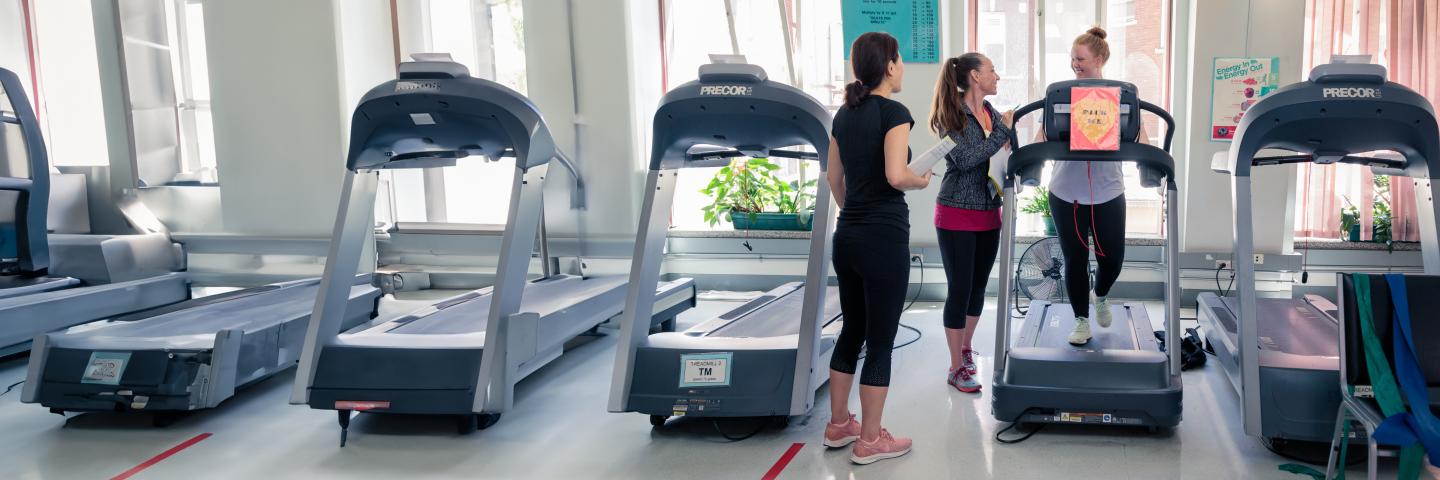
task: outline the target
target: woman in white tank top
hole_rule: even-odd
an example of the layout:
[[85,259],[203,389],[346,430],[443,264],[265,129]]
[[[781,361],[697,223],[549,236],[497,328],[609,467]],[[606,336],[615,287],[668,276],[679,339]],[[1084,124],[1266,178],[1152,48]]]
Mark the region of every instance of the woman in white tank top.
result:
[[[1109,328],[1113,316],[1107,295],[1119,276],[1123,265],[1125,244],[1125,186],[1121,162],[1106,162],[1058,161],[1055,165],[1049,187],[1052,216],[1055,220],[1063,254],[1066,271],[1066,288],[1076,323],[1068,339],[1073,345],[1082,345],[1090,341],[1091,289],[1088,266],[1090,254],[1094,252],[1097,265],[1094,288],[1095,306],[1093,317],[1100,328]],[[1105,30],[1096,26],[1076,38],[1072,46],[1071,65],[1078,79],[1102,79],[1102,69],[1110,55]],[[1138,140],[1143,142],[1145,135],[1142,127]]]

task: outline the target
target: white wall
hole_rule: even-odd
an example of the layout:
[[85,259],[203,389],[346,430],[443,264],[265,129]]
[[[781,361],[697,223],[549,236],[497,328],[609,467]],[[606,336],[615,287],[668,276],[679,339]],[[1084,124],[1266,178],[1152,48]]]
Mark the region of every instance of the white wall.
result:
[[[1186,126],[1178,132],[1183,136],[1183,171],[1181,190],[1184,226],[1181,247],[1184,252],[1232,252],[1234,226],[1229,176],[1212,172],[1210,165],[1213,153],[1228,150],[1231,143],[1209,141],[1212,59],[1216,57],[1280,57],[1280,81],[1282,85],[1301,81],[1305,4],[1304,0],[1191,0],[1189,7],[1189,55],[1175,58],[1189,63],[1191,70],[1186,87],[1189,97],[1175,99],[1186,104]],[[1254,170],[1255,253],[1290,253],[1293,249],[1293,225],[1295,186],[1295,166],[1273,166]]]
[[588,208],[582,211],[570,210],[569,175],[557,164],[550,167],[546,191],[547,224],[553,237],[583,237],[582,253],[627,255],[634,238],[649,148],[648,137],[653,111],[660,96],[659,69],[658,2],[629,0],[530,0],[523,3],[524,12],[528,95],[542,111],[560,148],[571,155],[586,182]]
[[90,0],[48,0],[31,2],[38,53],[38,75],[43,92],[39,118],[45,133],[51,164],[59,166],[84,166],[105,165],[109,163],[104,116],[99,106],[102,102],[94,30],[90,28],[91,4]]
[[34,99],[34,92],[31,92],[30,77],[26,47],[23,15],[19,0],[0,0],[0,67],[11,71],[22,78],[27,96]]
[[[227,233],[308,236],[328,236],[333,225],[343,170],[348,120],[356,90],[379,83],[380,68],[366,62],[393,63],[387,7],[380,22],[379,2],[346,2],[342,10],[335,0],[290,1],[282,0],[252,0],[243,2],[205,2],[205,33],[208,48],[215,138],[225,224]],[[355,73],[358,83],[347,89],[346,73]],[[358,47],[348,52],[340,48],[341,41],[351,41]]]

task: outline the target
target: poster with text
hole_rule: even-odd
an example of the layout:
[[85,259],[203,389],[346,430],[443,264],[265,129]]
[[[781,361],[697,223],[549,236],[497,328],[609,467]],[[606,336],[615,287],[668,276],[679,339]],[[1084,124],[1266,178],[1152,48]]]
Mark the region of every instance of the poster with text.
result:
[[1279,87],[1279,57],[1247,58],[1234,58],[1216,57],[1213,62],[1211,120],[1211,140],[1222,141],[1232,140],[1245,112],[1262,98],[1275,90]]
[[842,0],[842,7],[845,59],[850,59],[850,48],[856,38],[867,32],[877,31],[889,33],[898,40],[901,57],[905,63],[938,63],[940,54],[939,5],[937,0]]
[[1072,108],[1071,113],[1070,149],[1074,151],[1115,151],[1119,149],[1120,87],[1071,87]]

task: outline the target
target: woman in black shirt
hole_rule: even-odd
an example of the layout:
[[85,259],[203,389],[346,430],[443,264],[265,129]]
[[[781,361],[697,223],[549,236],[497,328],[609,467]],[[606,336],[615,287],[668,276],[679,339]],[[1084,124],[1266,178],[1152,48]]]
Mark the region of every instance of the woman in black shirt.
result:
[[[911,439],[894,437],[880,425],[889,383],[891,352],[903,307],[909,272],[909,211],[902,192],[928,187],[931,174],[915,175],[908,167],[908,136],[914,122],[906,107],[888,97],[900,91],[904,68],[895,39],[886,33],[872,32],[859,36],[851,47],[851,63],[856,81],[846,86],[846,104],[835,115],[828,157],[828,180],[840,211],[833,239],[833,266],[837,276],[844,323],[831,359],[830,386],[832,418],[826,429],[825,444],[833,449],[854,443],[851,460],[862,465],[900,456],[910,451]],[[863,344],[866,356],[860,375],[861,423],[850,413],[848,402]]]

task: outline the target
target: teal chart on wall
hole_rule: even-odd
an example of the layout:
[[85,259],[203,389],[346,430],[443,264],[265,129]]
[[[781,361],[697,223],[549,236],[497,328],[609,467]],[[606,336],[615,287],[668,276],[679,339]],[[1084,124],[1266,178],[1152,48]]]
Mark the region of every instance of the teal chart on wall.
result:
[[845,52],[845,58],[849,59],[851,43],[861,34],[873,31],[887,32],[899,40],[901,56],[905,62],[918,63],[938,63],[940,54],[939,5],[937,0],[842,0],[842,9]]

